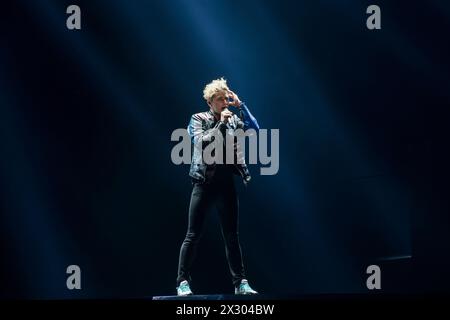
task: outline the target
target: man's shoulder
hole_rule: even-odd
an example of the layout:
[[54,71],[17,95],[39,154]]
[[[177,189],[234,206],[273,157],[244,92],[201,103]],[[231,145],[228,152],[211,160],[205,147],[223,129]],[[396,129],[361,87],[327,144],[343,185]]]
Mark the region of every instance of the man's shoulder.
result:
[[204,120],[211,119],[213,117],[209,111],[204,111],[206,112],[201,112],[193,114],[191,117],[192,119],[199,120]]

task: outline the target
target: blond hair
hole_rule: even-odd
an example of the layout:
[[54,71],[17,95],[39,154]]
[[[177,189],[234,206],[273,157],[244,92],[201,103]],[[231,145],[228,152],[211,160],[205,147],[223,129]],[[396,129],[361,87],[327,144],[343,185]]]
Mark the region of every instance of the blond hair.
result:
[[203,91],[203,95],[204,99],[208,102],[210,102],[214,95],[220,92],[226,91],[230,91],[227,85],[227,81],[222,77],[223,78],[213,80],[213,81],[206,85]]

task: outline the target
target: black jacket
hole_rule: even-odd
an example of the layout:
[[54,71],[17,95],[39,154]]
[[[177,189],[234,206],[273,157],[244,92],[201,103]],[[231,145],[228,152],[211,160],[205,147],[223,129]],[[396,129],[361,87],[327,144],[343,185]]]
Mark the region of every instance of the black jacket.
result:
[[[211,110],[192,115],[190,122],[187,129],[193,145],[193,153],[189,175],[196,181],[207,182],[208,178],[213,176],[217,164],[206,164],[203,160],[201,153],[207,145],[213,141],[215,136],[219,130],[224,138],[227,130],[228,129],[241,129],[245,130],[252,128],[259,131],[259,126],[256,120],[245,105],[241,103],[240,110],[240,117],[233,115],[232,119],[227,124],[216,120]],[[251,176],[242,154],[237,154],[237,148],[235,145],[234,150],[234,159],[240,156],[241,161],[235,161],[232,167],[235,174],[240,175],[243,179],[244,183],[249,183]]]

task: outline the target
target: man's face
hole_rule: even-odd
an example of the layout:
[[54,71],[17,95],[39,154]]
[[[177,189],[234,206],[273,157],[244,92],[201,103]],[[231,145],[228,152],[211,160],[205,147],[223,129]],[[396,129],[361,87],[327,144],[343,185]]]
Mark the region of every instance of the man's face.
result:
[[210,107],[213,112],[217,115],[219,115],[224,109],[228,107],[228,93],[224,91],[216,94],[215,94],[210,102]]

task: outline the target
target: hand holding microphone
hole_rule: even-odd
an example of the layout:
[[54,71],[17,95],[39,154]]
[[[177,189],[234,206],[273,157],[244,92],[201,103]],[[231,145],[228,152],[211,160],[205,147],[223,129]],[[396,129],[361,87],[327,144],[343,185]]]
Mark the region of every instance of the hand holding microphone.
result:
[[222,112],[221,111],[220,120],[221,121],[225,123],[228,123],[230,118],[231,118],[232,120],[233,114],[228,108],[224,108]]

